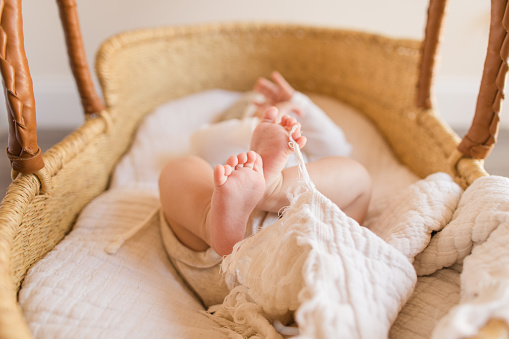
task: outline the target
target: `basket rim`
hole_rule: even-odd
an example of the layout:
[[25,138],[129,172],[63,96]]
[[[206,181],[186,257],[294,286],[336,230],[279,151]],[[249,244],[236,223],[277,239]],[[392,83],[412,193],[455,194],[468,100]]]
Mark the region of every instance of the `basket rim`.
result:
[[390,37],[379,33],[336,27],[307,24],[263,22],[259,21],[243,22],[234,21],[226,22],[199,24],[170,25],[159,27],[150,27],[128,30],[115,34],[104,41],[100,46],[96,54],[95,63],[95,68],[105,101],[106,107],[112,107],[117,103],[107,94],[115,91],[109,87],[109,74],[108,70],[111,64],[115,62],[115,57],[118,52],[130,47],[135,47],[141,44],[148,43],[159,40],[172,39],[209,34],[219,34],[241,32],[272,33],[281,31],[301,35],[328,35],[333,36],[339,34],[354,36],[375,41],[381,43],[400,46],[404,45],[414,50],[420,50],[422,40],[407,38]]

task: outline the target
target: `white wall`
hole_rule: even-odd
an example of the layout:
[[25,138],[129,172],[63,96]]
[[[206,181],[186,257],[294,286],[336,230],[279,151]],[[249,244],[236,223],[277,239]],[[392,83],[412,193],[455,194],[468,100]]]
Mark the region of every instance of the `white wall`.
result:
[[[82,29],[89,65],[93,68],[95,54],[101,42],[110,36],[120,31],[153,26],[211,22],[238,21],[294,22],[317,25],[349,28],[381,33],[391,36],[421,39],[423,36],[428,0],[359,0],[355,1],[337,0],[259,0],[255,1],[241,0],[192,0],[178,1],[156,0],[77,0]],[[438,107],[448,122],[454,126],[464,127],[472,118],[486,48],[489,25],[490,2],[486,0],[450,0],[445,30],[445,39],[442,50],[443,55],[436,84]],[[23,5],[26,50],[34,83],[36,98],[39,128],[56,127],[76,127],[82,122],[81,109],[67,61],[56,2],[49,1],[25,1]],[[7,122],[4,101],[0,98],[0,133],[6,130]],[[502,121],[509,127],[509,114],[503,112]]]

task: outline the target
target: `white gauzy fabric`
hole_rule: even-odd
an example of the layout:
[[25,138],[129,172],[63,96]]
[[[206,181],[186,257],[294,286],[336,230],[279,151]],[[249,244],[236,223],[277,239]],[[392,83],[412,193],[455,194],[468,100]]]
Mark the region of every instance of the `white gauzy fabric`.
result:
[[[500,319],[509,324],[509,178],[492,176],[478,179],[466,190],[454,219],[442,232],[451,229],[447,237],[441,236],[437,240],[441,250],[451,254],[447,259],[453,258],[457,261],[463,261],[463,271],[461,275],[461,302],[451,310],[447,316],[442,319],[434,330],[432,338],[463,338],[475,335],[484,324],[490,319]],[[474,249],[470,255],[464,257],[465,247]],[[435,260],[442,264],[448,264],[451,260],[445,263],[439,256],[435,256]]]
[[293,312],[300,331],[299,338],[386,338],[390,328],[399,311],[411,294],[416,280],[416,274],[408,258],[373,233],[345,215],[337,206],[316,190],[307,175],[299,150],[297,152],[301,166],[302,181],[298,182],[294,196],[290,198],[290,205],[280,220],[236,245],[232,254],[224,259],[223,267],[232,290],[221,306],[210,309],[212,318],[229,331],[243,335],[257,333],[261,337],[280,337],[272,325],[273,321],[285,322]]
[[443,267],[448,267],[456,263],[462,263],[464,258],[470,254],[474,245],[484,243],[495,229],[501,225],[500,215],[509,211],[509,179],[504,177],[489,176],[477,179],[472,185],[467,188],[461,198],[452,220],[448,226],[434,236],[423,252],[416,256],[414,264],[418,275],[424,275],[430,274]]
[[425,180],[421,180],[405,189],[395,196],[391,197],[391,201],[384,211],[369,228],[387,242],[404,254],[409,260],[413,261],[415,256],[423,250],[429,242],[433,231],[439,231],[449,223],[458,204],[463,191],[446,173],[436,173],[428,176]]

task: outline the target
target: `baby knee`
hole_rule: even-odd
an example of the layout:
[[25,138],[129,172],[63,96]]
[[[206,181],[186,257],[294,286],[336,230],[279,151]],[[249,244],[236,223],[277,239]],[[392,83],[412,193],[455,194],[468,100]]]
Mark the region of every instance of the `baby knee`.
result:
[[199,157],[192,155],[174,159],[168,162],[161,171],[159,177],[159,188],[160,192],[164,192],[168,190],[169,187],[180,187],[191,180],[192,181],[197,181],[195,180],[206,178],[211,180],[212,169],[206,161]]
[[357,162],[356,163],[355,168],[353,171],[355,178],[356,181],[358,185],[360,192],[361,195],[365,195],[368,200],[370,199],[372,190],[372,181],[371,176],[365,167],[361,164]]
[[203,159],[197,156],[193,155],[189,155],[173,159],[168,162],[163,168],[160,174],[160,179],[187,171],[188,169],[195,168],[210,168],[210,165]]
[[357,197],[362,196],[366,197],[368,201],[371,197],[372,187],[372,181],[371,176],[367,170],[362,164],[355,160],[350,158],[336,157],[336,159],[338,168],[344,173],[348,181],[355,183],[355,191],[359,194],[356,194]]

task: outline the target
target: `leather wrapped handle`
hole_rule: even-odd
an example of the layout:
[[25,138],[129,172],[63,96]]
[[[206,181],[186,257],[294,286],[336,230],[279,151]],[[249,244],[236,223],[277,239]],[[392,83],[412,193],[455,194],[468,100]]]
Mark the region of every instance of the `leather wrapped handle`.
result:
[[417,105],[418,107],[427,109],[432,107],[431,90],[433,83],[436,57],[439,46],[445,10],[447,4],[447,0],[430,0],[428,10],[427,21],[424,40],[421,49],[421,56],[418,83],[417,84]]
[[[509,13],[507,0],[491,0],[491,21],[487,53],[474,118],[470,128],[457,148],[464,156],[472,158],[485,159],[489,154],[494,146],[498,132],[500,110],[504,95],[505,77],[508,70],[507,60],[509,53],[509,40],[507,36],[509,25]],[[431,89],[433,77],[436,53],[439,45],[442,24],[447,0],[431,0],[428,12],[428,18],[425,38],[423,44],[417,91],[417,105],[421,108],[432,108]]]
[[35,101],[33,91],[33,85],[25,52],[21,8],[21,0],[2,0],[0,4],[0,68],[3,80],[9,123],[9,134],[7,152],[13,170],[23,173],[35,173],[44,167],[41,151],[37,143]]
[[508,69],[507,59],[509,54],[509,39],[507,34],[509,25],[509,8],[507,0],[491,0],[491,21],[488,47],[480,89],[474,118],[470,129],[458,147],[458,150],[466,156],[481,159],[485,159],[489,154],[493,148],[498,134],[499,124],[499,115],[504,97],[504,92],[505,80]]
[[[7,153],[14,171],[26,174],[35,173],[44,167],[41,151],[37,143],[35,101],[32,80],[24,47],[23,24],[22,19],[21,0],[0,0],[0,68],[4,85],[9,124],[9,135]],[[94,87],[90,72],[86,60],[75,2],[74,0],[57,0],[66,41],[71,68],[78,87],[82,105],[86,115],[102,112],[105,108]]]
[[63,27],[70,65],[76,82],[85,114],[99,113],[105,109],[103,104],[95,89],[87,62],[80,27],[75,0],[57,0],[61,21]]

